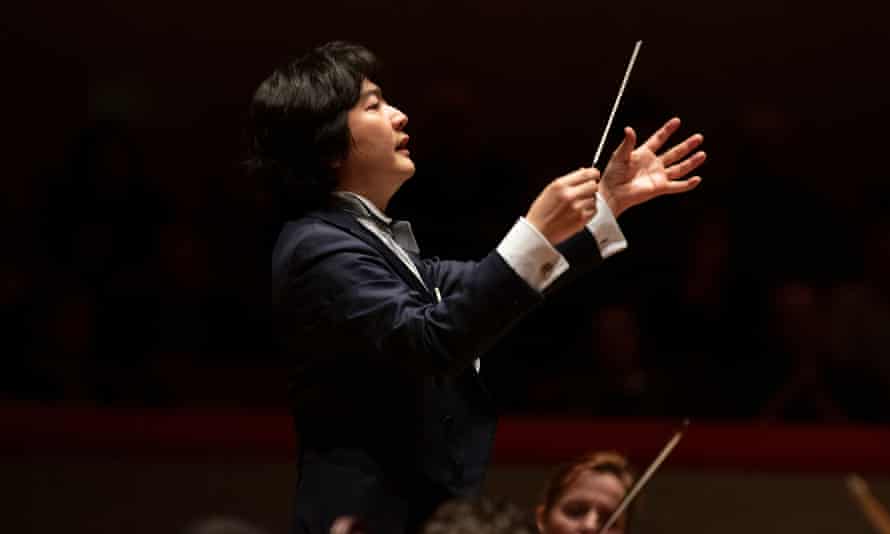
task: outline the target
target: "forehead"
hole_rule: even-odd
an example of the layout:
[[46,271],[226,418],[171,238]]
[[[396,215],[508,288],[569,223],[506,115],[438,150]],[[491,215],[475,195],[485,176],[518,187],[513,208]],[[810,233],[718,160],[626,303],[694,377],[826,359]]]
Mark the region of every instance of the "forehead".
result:
[[572,484],[568,486],[560,499],[561,502],[572,500],[580,500],[608,506],[616,506],[624,496],[626,489],[616,475],[609,473],[604,473],[592,471],[583,471]]
[[362,100],[368,97],[368,96],[375,95],[379,97],[382,96],[382,89],[378,85],[371,81],[367,79],[363,79],[360,90],[360,94],[359,99]]

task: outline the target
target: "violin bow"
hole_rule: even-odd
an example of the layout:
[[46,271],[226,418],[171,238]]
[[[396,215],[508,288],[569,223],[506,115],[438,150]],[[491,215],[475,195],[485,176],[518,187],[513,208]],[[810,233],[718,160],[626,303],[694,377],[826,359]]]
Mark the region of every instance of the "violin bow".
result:
[[862,511],[878,534],[890,534],[890,513],[876,497],[871,492],[867,483],[859,476],[855,474],[851,474],[846,479],[847,487],[854,500],[856,500]]
[[676,446],[682,437],[690,422],[689,419],[685,419],[682,423],[681,427],[675,432],[643,474],[637,480],[623,498],[619,504],[603,525],[597,532],[597,534],[604,534],[618,519],[658,468]]

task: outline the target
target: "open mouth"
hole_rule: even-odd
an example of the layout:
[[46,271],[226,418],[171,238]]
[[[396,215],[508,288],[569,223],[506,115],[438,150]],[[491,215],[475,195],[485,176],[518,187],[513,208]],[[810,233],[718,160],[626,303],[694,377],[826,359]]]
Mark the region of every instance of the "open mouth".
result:
[[404,152],[408,152],[407,146],[409,140],[409,136],[406,135],[400,140],[396,146],[396,151]]

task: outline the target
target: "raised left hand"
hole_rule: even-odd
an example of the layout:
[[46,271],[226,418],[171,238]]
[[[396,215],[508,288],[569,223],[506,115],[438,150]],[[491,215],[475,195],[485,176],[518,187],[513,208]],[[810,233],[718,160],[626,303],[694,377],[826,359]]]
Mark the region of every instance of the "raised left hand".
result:
[[702,134],[695,134],[660,155],[656,154],[680,125],[680,118],[672,118],[640,146],[635,149],[636,135],[632,128],[626,127],[624,131],[625,136],[621,144],[614,152],[603,173],[599,191],[616,217],[629,208],[665,194],[685,193],[696,187],[701,181],[700,176],[682,179],[702,164],[707,156],[702,150],[690,155],[703,141]]

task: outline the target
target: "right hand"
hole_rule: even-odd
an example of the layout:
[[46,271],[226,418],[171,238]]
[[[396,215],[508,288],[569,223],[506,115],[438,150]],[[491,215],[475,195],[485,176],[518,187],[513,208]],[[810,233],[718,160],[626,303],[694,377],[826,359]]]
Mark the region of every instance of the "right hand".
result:
[[546,186],[534,201],[525,218],[546,237],[551,244],[558,244],[581,230],[596,213],[596,195],[600,173],[596,168],[583,168],[556,179]]

